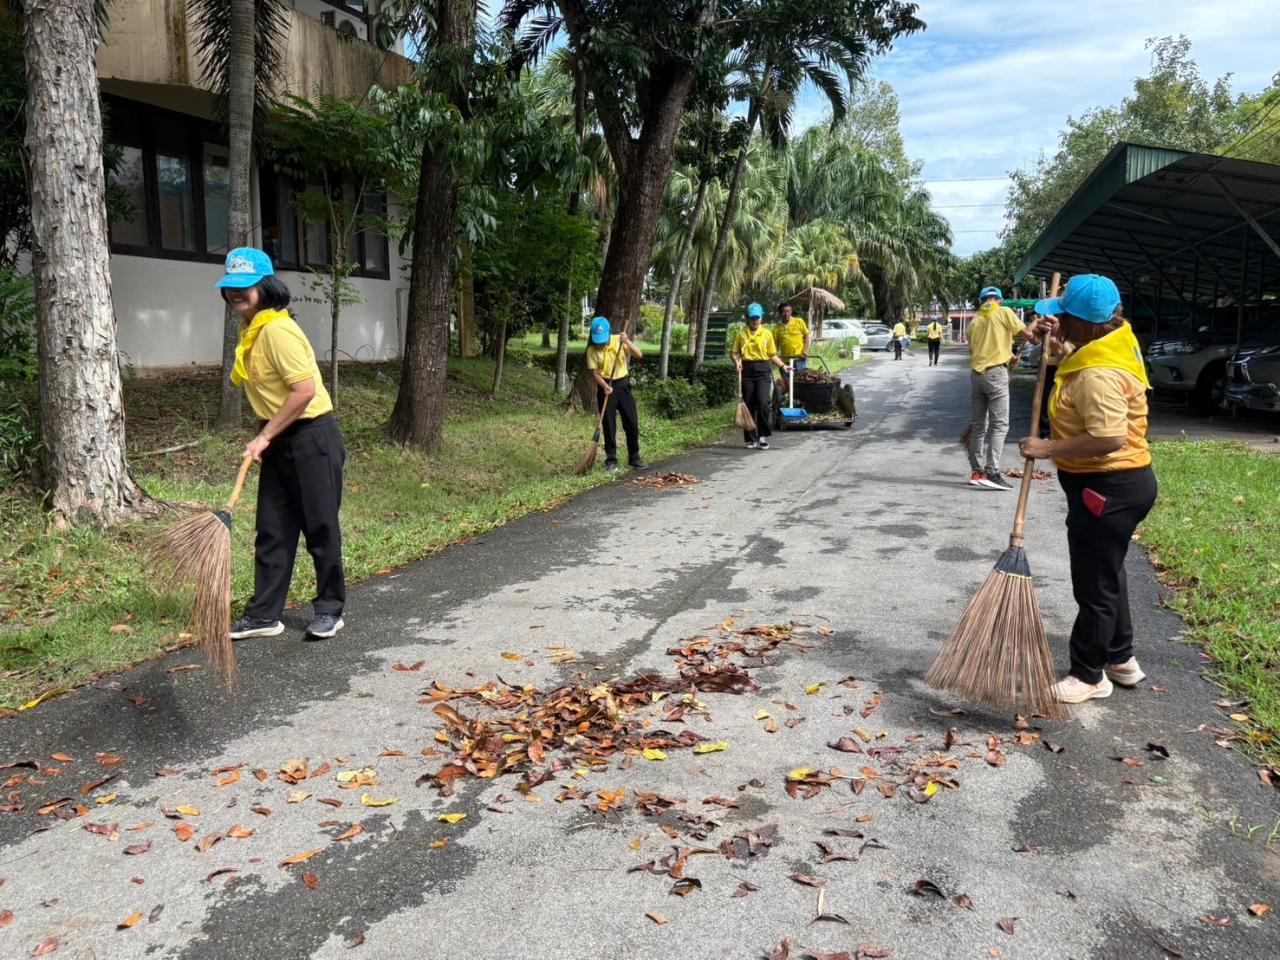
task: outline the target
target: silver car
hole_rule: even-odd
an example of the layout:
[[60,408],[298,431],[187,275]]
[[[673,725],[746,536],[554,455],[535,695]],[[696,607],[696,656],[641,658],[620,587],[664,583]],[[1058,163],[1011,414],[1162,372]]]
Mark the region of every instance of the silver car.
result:
[[852,338],[857,338],[860,344],[865,344],[867,335],[866,331],[861,321],[842,318],[834,318],[823,321],[822,330],[822,340],[827,341],[842,340]]
[[1226,399],[1228,403],[1256,410],[1280,412],[1280,344],[1250,349],[1245,349],[1236,354],[1228,365],[1227,373]]
[[1238,307],[1220,308],[1207,317],[1194,329],[1176,338],[1156,340],[1147,348],[1146,361],[1152,386],[1155,390],[1187,395],[1203,413],[1210,414],[1227,410],[1228,363],[1239,347],[1241,353],[1251,348],[1270,346],[1280,341],[1280,310],[1270,301],[1245,305],[1243,326],[1237,343]]
[[892,349],[892,331],[890,327],[882,323],[864,323],[865,339],[861,340],[864,349],[886,351]]

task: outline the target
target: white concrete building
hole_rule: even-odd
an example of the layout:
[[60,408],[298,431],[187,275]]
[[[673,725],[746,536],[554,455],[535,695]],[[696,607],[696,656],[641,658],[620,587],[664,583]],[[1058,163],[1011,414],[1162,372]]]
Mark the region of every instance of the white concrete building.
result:
[[[123,154],[111,182],[126,192],[139,214],[132,220],[111,223],[112,281],[122,362],[131,373],[142,375],[220,364],[223,308],[213,287],[227,250],[228,156],[225,134],[212,119],[214,100],[203,83],[185,0],[118,0],[112,6],[109,34],[98,53],[98,69],[107,115],[108,138]],[[286,91],[312,97],[316,87],[333,96],[363,96],[372,84],[389,88],[412,80],[413,65],[403,56],[403,43],[384,50],[369,39],[378,0],[294,0],[286,42]],[[306,187],[264,165],[255,168],[251,193],[255,244],[269,252],[295,296],[294,310],[322,362],[329,356],[329,305],[301,301],[308,292],[307,268],[327,261],[329,237],[324,223],[302,221],[292,207],[291,196]],[[400,354],[408,284],[407,262],[385,236],[366,230],[350,251],[360,268],[351,279],[365,303],[343,308],[339,355],[360,360],[385,360]],[[384,196],[366,197],[367,209],[374,211],[387,202]]]

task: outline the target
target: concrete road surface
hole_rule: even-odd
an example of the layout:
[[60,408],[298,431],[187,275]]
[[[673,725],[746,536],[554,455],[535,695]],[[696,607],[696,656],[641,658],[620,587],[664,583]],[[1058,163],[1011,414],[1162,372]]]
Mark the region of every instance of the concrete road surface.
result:
[[[283,637],[240,644],[241,685],[226,693],[186,650],[0,723],[0,762],[36,760],[42,768],[12,767],[2,801],[22,808],[0,814],[0,957],[186,958],[475,958],[515,960],[759,958],[791,939],[790,957],[826,953],[903,958],[1207,958],[1275,960],[1280,932],[1280,859],[1266,842],[1277,826],[1276,797],[1244,758],[1214,743],[1224,715],[1139,553],[1130,564],[1139,653],[1150,680],[1057,723],[983,714],[924,686],[921,676],[1005,543],[1015,495],[968,488],[957,438],[968,414],[967,371],[958,352],[929,369],[922,351],[899,363],[882,357],[853,371],[861,417],[855,429],[785,432],[768,452],[746,452],[736,441],[660,465],[701,478],[700,485],[661,490],[624,480],[352,591],[345,632],[327,644],[300,643],[301,613]],[[805,626],[749,671],[759,688],[741,694],[698,692],[680,722],[663,720],[680,691],[622,718],[639,735],[687,731],[728,748],[701,754],[673,747],[662,761],[620,751],[601,768],[569,764],[525,795],[517,774],[458,780],[450,798],[428,780],[452,755],[427,691],[503,682],[543,690],[675,672],[680,639],[793,621]],[[1028,549],[1059,664],[1072,615],[1060,494],[1054,482],[1037,481],[1032,499]],[[777,837],[740,860],[721,855],[721,842],[774,823]],[[827,778],[811,799],[787,795],[787,773],[803,766]],[[708,849],[682,866],[628,872],[682,847]],[[682,802],[650,817],[635,808],[637,789]],[[941,787],[894,786],[912,763]],[[377,782],[345,790],[337,774],[368,769]],[[305,759],[308,777],[290,785],[277,772]],[[686,897],[671,893],[680,873],[701,881]],[[844,736],[871,753],[842,753],[826,746]],[[466,718],[482,713],[479,700],[451,701]],[[616,809],[599,813],[600,791],[618,798]],[[1251,903],[1276,908],[1255,918]]]

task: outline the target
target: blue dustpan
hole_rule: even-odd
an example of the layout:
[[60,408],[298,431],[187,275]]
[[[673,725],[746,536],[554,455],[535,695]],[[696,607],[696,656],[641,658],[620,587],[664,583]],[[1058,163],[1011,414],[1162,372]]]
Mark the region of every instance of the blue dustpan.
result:
[[807,418],[807,412],[804,408],[794,406],[794,369],[788,367],[788,405],[781,408],[780,412],[783,420],[802,420]]

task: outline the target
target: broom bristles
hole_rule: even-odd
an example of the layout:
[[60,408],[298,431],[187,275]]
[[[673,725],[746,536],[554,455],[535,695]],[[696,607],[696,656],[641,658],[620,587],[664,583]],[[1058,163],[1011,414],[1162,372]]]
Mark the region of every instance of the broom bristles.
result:
[[945,643],[925,678],[929,685],[1001,712],[1016,709],[1020,703],[1028,712],[1052,719],[1066,719],[1065,706],[1054,697],[1051,689],[1057,678],[1025,550],[1011,546],[1003,555],[966,608],[955,629]]
[[737,427],[747,431],[754,431],[757,429],[755,420],[745,402],[739,401],[737,407],[735,418],[735,423]]
[[575,470],[575,475],[580,476],[586,475],[592,468],[597,457],[599,442],[593,439],[588,445]]
[[235,676],[236,666],[230,638],[231,572],[231,544],[229,527],[218,514],[210,512],[192,516],[160,531],[144,544],[143,551],[162,590],[174,591],[189,587],[194,591],[190,631],[202,648],[212,667],[229,682]]

